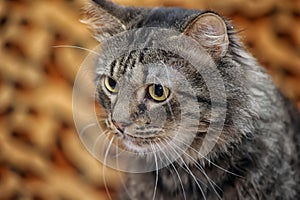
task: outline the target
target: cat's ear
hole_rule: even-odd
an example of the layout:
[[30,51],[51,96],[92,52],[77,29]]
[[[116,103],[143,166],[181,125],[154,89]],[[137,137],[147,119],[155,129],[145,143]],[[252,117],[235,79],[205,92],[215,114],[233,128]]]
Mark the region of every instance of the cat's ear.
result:
[[95,37],[98,41],[102,41],[104,39],[119,33],[126,30],[127,24],[135,17],[135,13],[133,8],[120,6],[113,3],[113,2],[106,0],[93,0],[93,2],[87,4],[82,13],[81,22],[89,25],[93,31]]
[[185,28],[184,34],[189,36],[191,37],[200,43],[200,45],[204,47],[213,58],[220,58],[224,56],[228,50],[229,41],[227,33],[227,29],[226,25],[224,21],[221,17],[216,14],[212,13],[205,13],[200,15],[190,23],[186,29]]

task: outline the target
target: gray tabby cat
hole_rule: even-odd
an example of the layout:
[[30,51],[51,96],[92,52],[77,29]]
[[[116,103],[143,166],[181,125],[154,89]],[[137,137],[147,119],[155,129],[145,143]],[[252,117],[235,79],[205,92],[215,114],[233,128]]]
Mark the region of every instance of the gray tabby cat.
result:
[[[130,51],[116,59],[111,63],[103,63],[96,66],[97,93],[99,104],[103,107],[107,115],[106,122],[108,138],[116,137],[120,147],[136,153],[141,153],[144,149],[172,145],[168,141],[173,139],[176,125],[175,121],[180,119],[182,112],[179,99],[185,99],[188,110],[196,109],[200,114],[198,119],[196,135],[191,138],[188,134],[189,128],[185,129],[184,134],[176,144],[181,146],[188,145],[182,152],[172,152],[181,156],[166,166],[150,172],[128,174],[128,179],[126,183],[126,192],[120,193],[119,199],[186,199],[190,200],[199,199],[300,199],[299,164],[300,149],[299,145],[300,123],[297,109],[283,97],[273,84],[270,78],[245,49],[240,42],[231,23],[226,19],[211,11],[190,10],[178,8],[146,8],[124,7],[116,5],[109,1],[101,0],[95,0],[86,7],[83,21],[91,26],[95,34],[95,38],[101,42],[123,32],[135,29],[151,27],[167,29],[178,31],[181,35],[189,37],[199,48],[204,50],[202,57],[209,55],[211,61],[217,68],[223,80],[226,93],[226,105],[221,104],[219,108],[226,107],[226,114],[224,124],[219,137],[213,139],[216,143],[212,150],[204,157],[198,154],[202,145],[204,138],[211,123],[218,121],[218,116],[211,112],[212,102],[209,95],[208,88],[202,76],[182,57],[162,49],[145,48],[141,50]],[[178,71],[190,82],[197,98],[197,105],[189,109],[189,88],[185,88],[175,76],[169,77],[161,71],[164,67]],[[144,67],[152,63],[162,63],[161,67],[149,70]],[[161,82],[149,82],[150,73],[154,73]],[[193,121],[195,112],[184,115]],[[157,114],[162,110],[166,110],[166,115]],[[108,49],[103,48],[101,53],[105,53]]]

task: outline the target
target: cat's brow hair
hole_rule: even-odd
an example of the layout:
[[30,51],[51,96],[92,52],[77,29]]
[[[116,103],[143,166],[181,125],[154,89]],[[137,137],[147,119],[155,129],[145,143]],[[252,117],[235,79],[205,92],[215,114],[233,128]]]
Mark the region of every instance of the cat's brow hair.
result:
[[126,70],[133,69],[136,65],[137,63],[146,64],[152,63],[156,64],[160,64],[162,60],[166,60],[167,56],[167,55],[171,55],[175,57],[178,57],[178,55],[174,55],[170,52],[167,52],[163,50],[159,49],[155,49],[155,50],[147,48],[143,49],[130,51],[130,52],[126,54],[121,56],[112,62],[110,66],[110,72],[111,76],[115,76],[117,77],[123,75],[128,71]]
[[140,51],[131,51],[130,53],[119,58],[113,61],[113,62],[110,67],[110,72],[111,76],[115,76],[117,77],[123,75],[127,72],[128,68],[131,69],[133,69],[136,65],[136,63],[142,63],[143,61],[143,59],[144,53]]

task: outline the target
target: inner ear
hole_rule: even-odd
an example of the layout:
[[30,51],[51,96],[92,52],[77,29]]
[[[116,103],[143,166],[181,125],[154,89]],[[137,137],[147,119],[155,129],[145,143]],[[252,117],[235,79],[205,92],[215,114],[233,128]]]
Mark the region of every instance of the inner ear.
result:
[[[94,33],[94,37],[100,42],[104,39],[126,30],[126,26],[123,24],[121,20],[103,8],[99,5],[95,3],[88,3],[82,11],[81,22],[86,24],[90,26]],[[113,8],[113,7],[110,9],[121,9],[116,6],[114,6],[118,8]]]
[[186,29],[185,28],[184,34],[191,37],[197,41],[200,45],[204,47],[213,58],[219,58],[223,57],[227,53],[229,42],[226,25],[223,19],[219,16],[213,13],[206,13],[201,15],[200,15],[190,23]]

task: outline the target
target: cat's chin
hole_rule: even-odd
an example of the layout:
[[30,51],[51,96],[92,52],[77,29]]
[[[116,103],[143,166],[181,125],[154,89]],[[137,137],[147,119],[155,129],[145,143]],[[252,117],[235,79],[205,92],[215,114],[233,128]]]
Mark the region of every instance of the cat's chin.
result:
[[139,136],[128,134],[125,133],[121,140],[122,140],[122,142],[128,149],[128,150],[136,152],[147,151],[151,150],[151,143],[160,143],[160,140],[156,137],[152,137],[148,136],[148,137],[137,135]]
[[126,150],[130,151],[131,152],[141,154],[139,153],[145,154],[149,152],[151,152],[151,148],[150,144],[146,145],[144,143],[143,145],[141,141],[137,141],[134,139],[123,139],[123,142],[122,140],[124,147],[125,145]]

